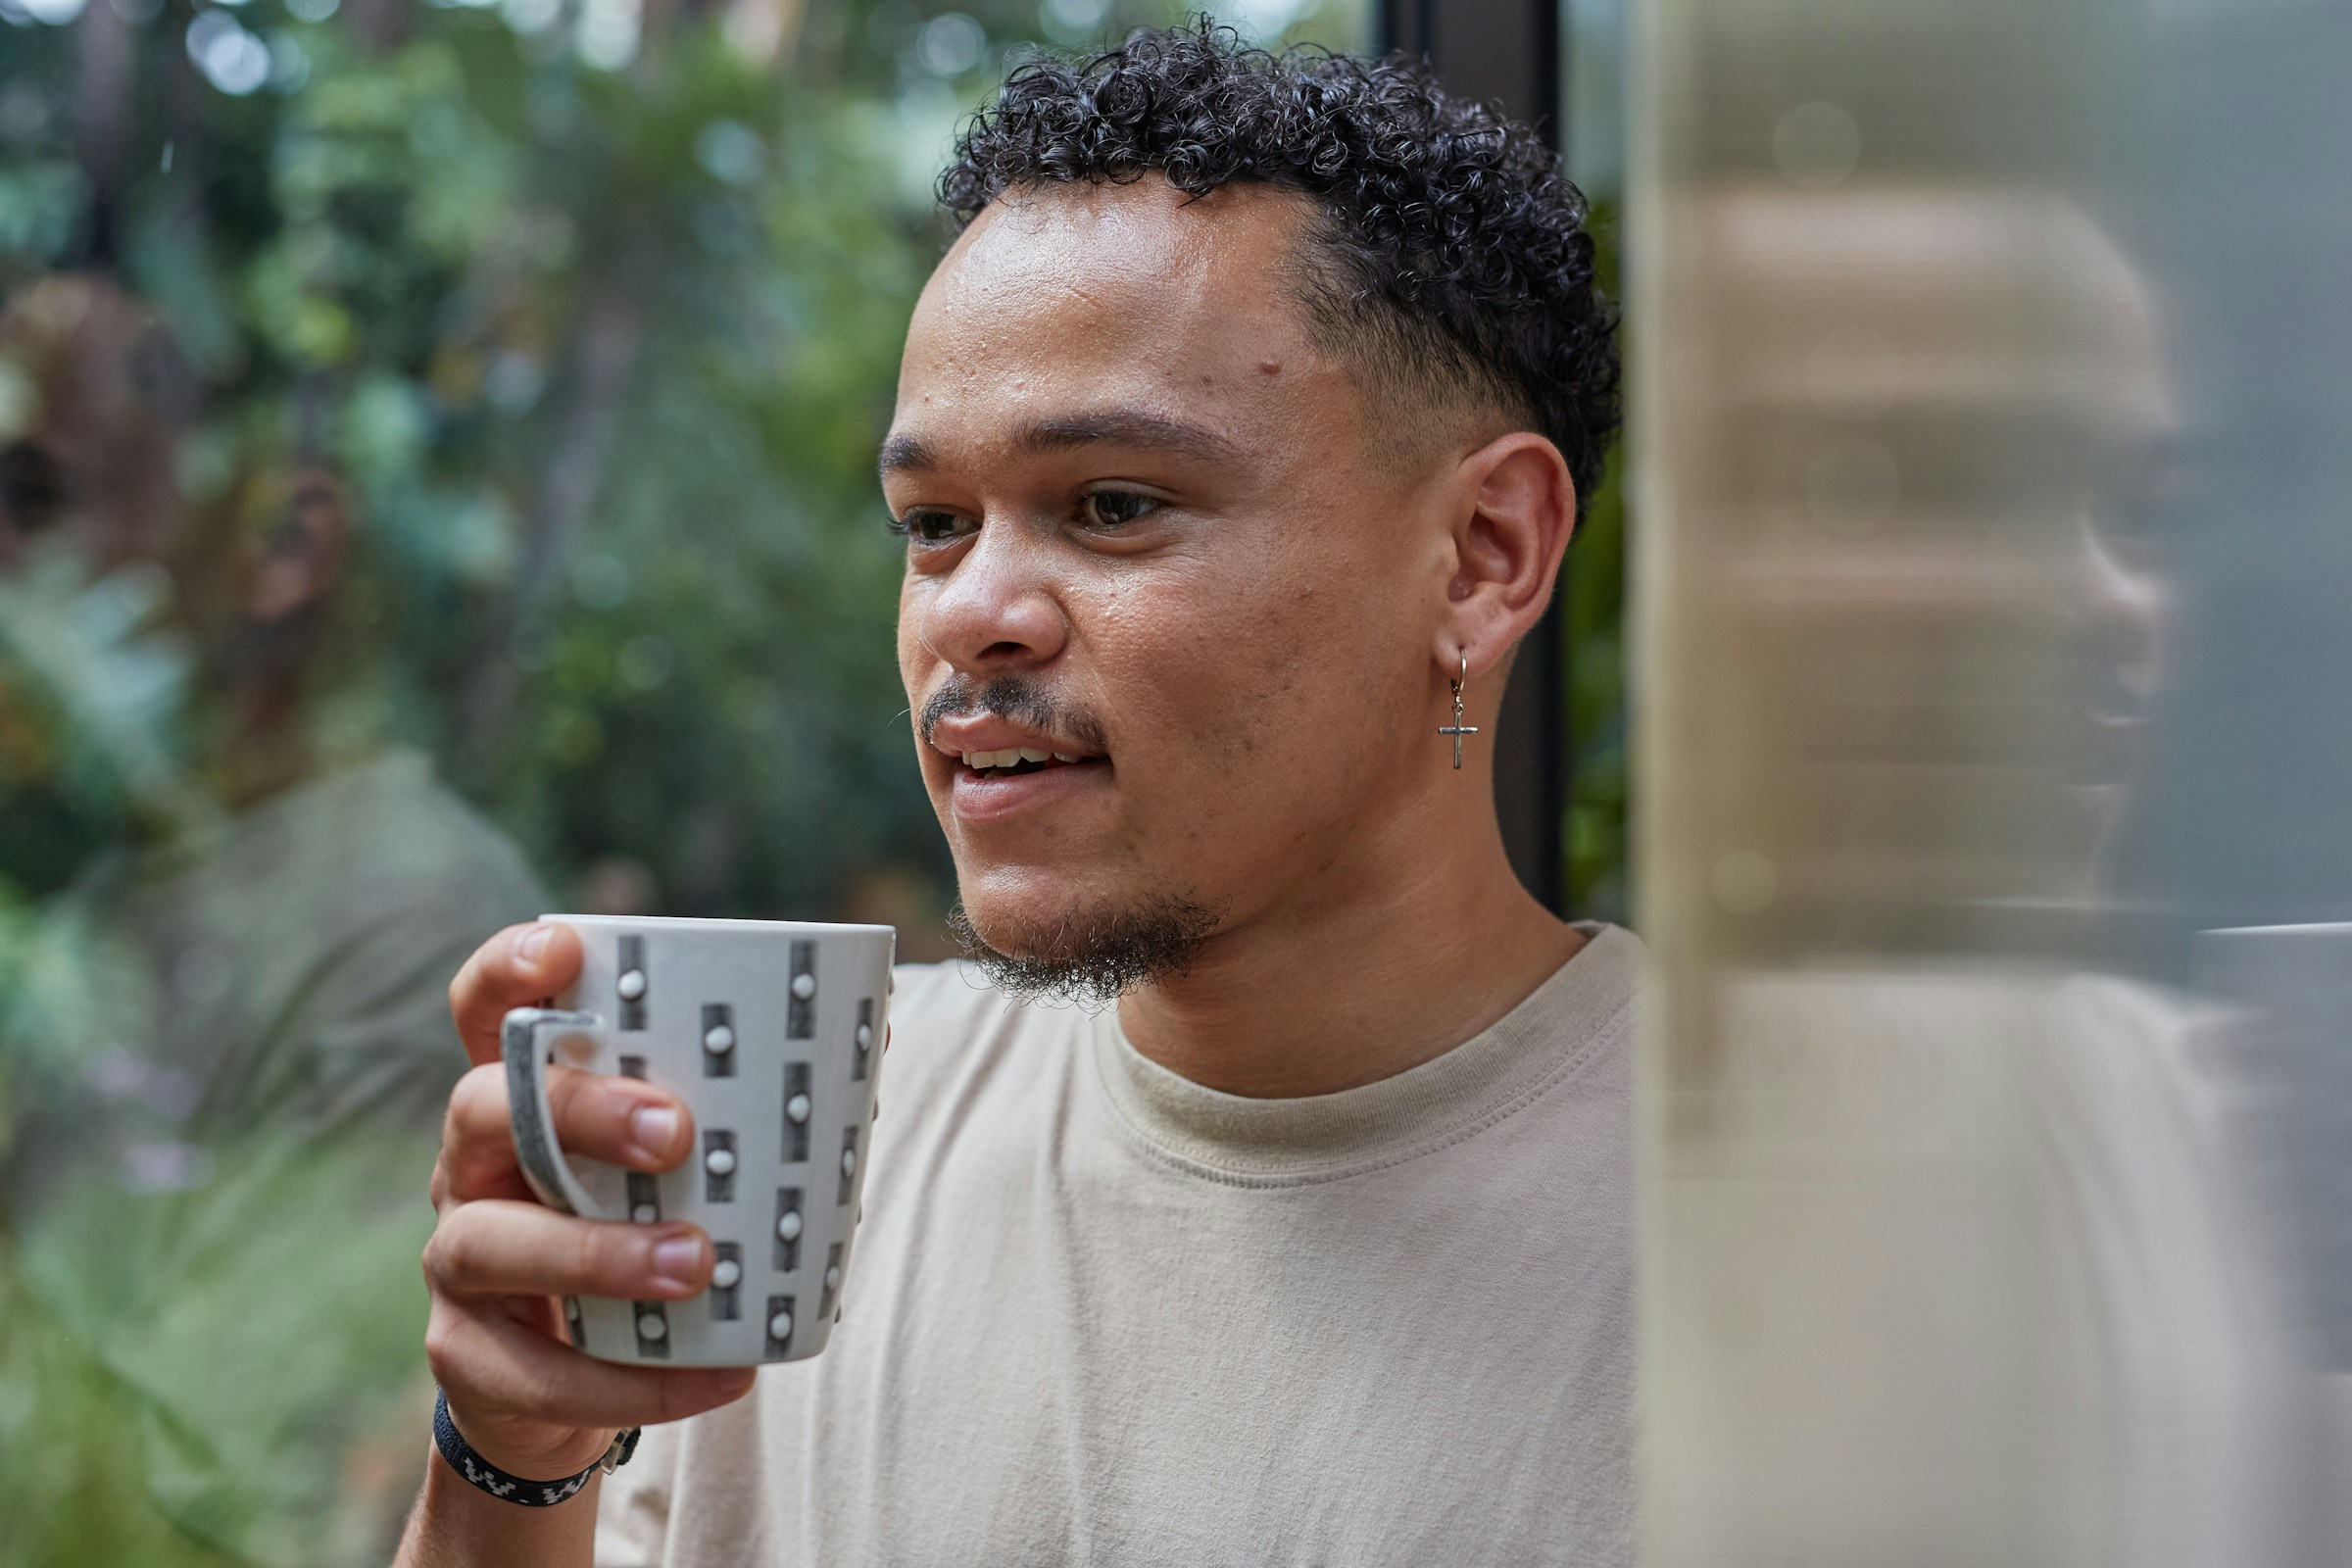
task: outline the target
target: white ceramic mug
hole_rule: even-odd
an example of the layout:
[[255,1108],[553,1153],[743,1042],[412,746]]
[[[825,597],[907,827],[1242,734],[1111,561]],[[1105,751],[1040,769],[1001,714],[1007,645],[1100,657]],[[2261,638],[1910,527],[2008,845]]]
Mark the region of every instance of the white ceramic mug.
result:
[[[702,1296],[680,1301],[564,1298],[572,1344],[598,1359],[636,1364],[728,1367],[799,1359],[821,1352],[836,1320],[857,1219],[887,1018],[895,931],[886,926],[554,914],[542,917],[577,931],[585,953],[580,978],[556,1008],[519,1008],[505,1016],[503,1042],[514,1143],[522,1173],[549,1206],[597,1220],[694,1221],[711,1236],[717,1255],[712,1283]],[[693,1112],[697,1146],[684,1164],[659,1176],[566,1156],[555,1140],[545,1071],[552,1065],[642,1078],[674,1093]]]

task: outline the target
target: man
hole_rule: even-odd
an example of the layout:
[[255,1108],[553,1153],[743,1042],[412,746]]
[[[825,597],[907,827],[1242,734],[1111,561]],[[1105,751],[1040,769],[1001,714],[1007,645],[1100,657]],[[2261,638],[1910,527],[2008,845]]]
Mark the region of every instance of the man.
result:
[[[453,1098],[436,1194],[429,1353],[460,1435],[487,1462],[526,1479],[571,1476],[641,1423],[643,1449],[590,1500],[525,1510],[434,1465],[403,1553],[405,1563],[1623,1562],[1630,1559],[1631,1193],[1628,1052],[1637,953],[1623,932],[1561,925],[1518,887],[1492,806],[1490,745],[1510,651],[1539,615],[1615,419],[1615,363],[1578,198],[1533,132],[1447,98],[1414,69],[1246,52],[1207,26],[1143,35],[1091,66],[1027,65],[966,131],[941,188],[964,228],[916,307],[881,469],[893,519],[908,543],[899,648],[923,772],[958,863],[962,929],[981,969],[904,970],[858,1267],[831,1348],[810,1362],[751,1371],[655,1371],[588,1361],[562,1343],[557,1295],[692,1298],[711,1272],[708,1240],[689,1228],[585,1224],[534,1205],[514,1167],[499,1070],[478,1066]],[[694,1136],[677,1102],[649,1084],[574,1077],[557,1097],[565,1147],[642,1169],[677,1164]],[[452,986],[461,1035],[487,1065],[503,1010],[563,989],[579,962],[569,932],[530,925],[487,944]]]

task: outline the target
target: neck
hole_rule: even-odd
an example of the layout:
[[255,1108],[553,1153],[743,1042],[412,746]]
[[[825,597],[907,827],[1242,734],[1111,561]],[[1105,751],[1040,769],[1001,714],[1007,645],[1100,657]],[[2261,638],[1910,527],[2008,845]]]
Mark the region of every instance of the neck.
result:
[[[1509,865],[1493,810],[1491,782],[1477,769],[1449,777],[1423,808],[1352,840],[1344,860],[1278,905],[1215,936],[1184,975],[1132,992],[1119,1004],[1122,1027],[1141,1054],[1205,1087],[1261,1099],[1328,1094],[1381,1080],[1434,1058],[1494,1024],[1577,952],[1585,940],[1527,894]],[[1484,809],[1460,809],[1464,797],[1481,802]]]

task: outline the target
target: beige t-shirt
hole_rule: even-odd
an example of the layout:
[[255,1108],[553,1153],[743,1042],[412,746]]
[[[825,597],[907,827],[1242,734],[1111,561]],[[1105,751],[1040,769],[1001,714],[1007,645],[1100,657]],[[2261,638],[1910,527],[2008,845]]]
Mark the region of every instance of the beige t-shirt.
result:
[[1382,1082],[1323,1098],[1254,1101],[1206,1090],[1146,1060],[1124,1039],[1114,1014],[1008,1004],[962,966],[900,970],[862,1228],[834,1339],[820,1357],[764,1370],[755,1395],[731,1407],[648,1433],[634,1462],[603,1483],[601,1565],[1131,1564],[1626,1564],[1632,1559],[1633,1207],[1631,1053],[1640,948],[1623,930],[1593,927],[1590,944],[1495,1026],[1433,1061]]

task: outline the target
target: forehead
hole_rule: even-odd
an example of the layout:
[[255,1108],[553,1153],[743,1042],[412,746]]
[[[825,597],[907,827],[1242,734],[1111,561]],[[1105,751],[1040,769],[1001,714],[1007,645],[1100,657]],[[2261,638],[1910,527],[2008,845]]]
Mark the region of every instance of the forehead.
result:
[[1113,398],[1152,405],[1250,402],[1277,388],[1294,395],[1303,383],[1333,382],[1338,371],[1310,347],[1289,276],[1289,261],[1307,211],[1303,198],[1262,186],[1231,186],[1192,200],[1152,175],[1125,185],[1057,185],[1009,193],[986,209],[959,238],[928,282],[910,323],[900,382],[900,423],[953,414],[1017,417],[1066,403]]

